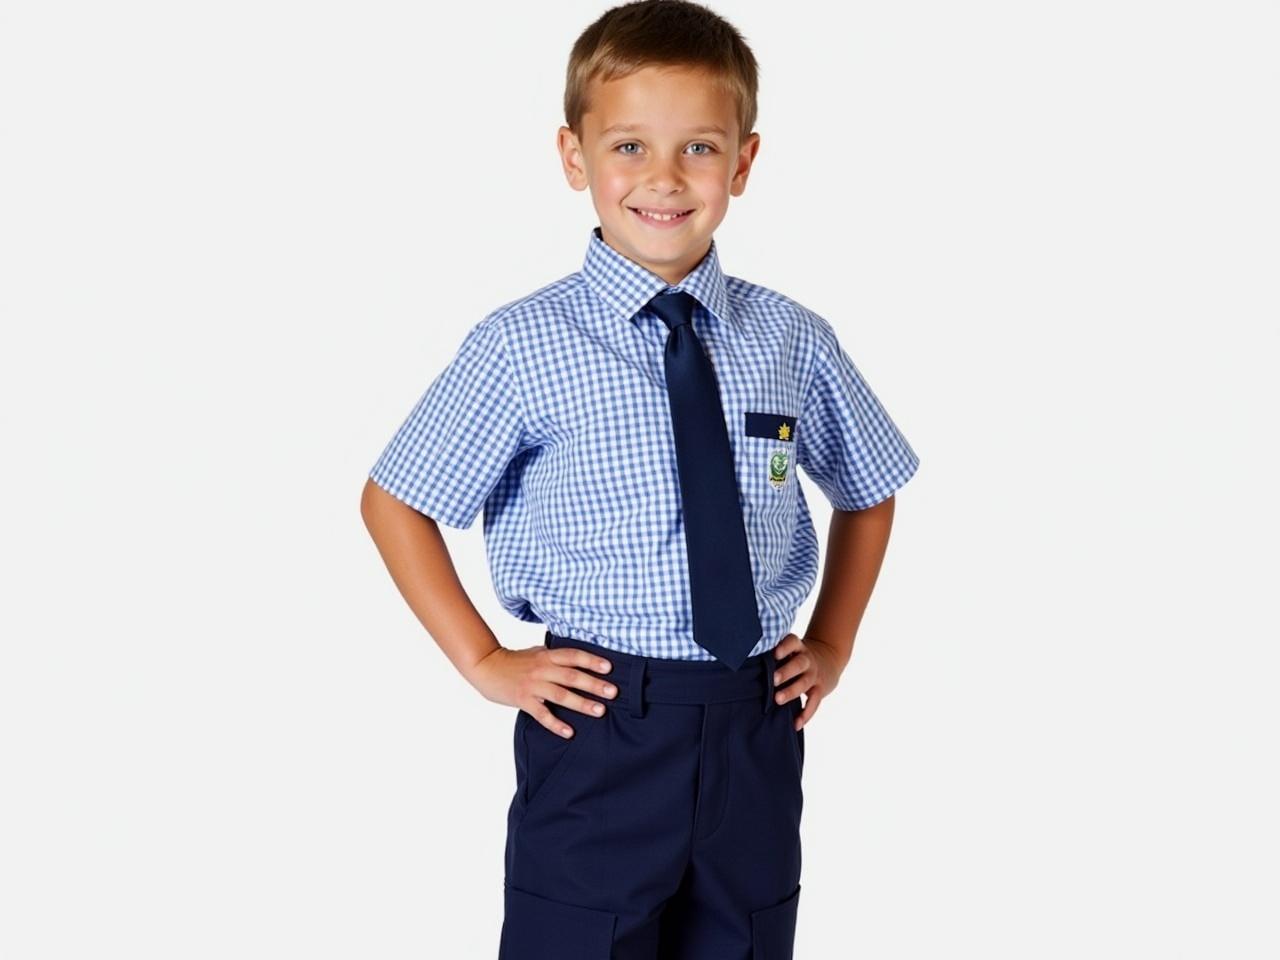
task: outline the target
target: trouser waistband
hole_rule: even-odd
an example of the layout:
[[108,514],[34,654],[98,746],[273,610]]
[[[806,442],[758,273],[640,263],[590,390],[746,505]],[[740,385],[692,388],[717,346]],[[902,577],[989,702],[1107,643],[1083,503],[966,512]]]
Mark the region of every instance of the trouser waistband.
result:
[[773,680],[775,670],[787,661],[775,659],[773,650],[747,658],[739,670],[731,670],[718,660],[702,661],[647,657],[616,651],[592,642],[556,635],[547,630],[543,644],[548,648],[572,647],[589,651],[609,661],[613,667],[606,675],[583,667],[588,673],[608,680],[618,688],[618,695],[605,702],[628,708],[632,716],[643,717],[646,703],[681,704],[706,704],[760,698],[764,714],[774,708],[775,686]]

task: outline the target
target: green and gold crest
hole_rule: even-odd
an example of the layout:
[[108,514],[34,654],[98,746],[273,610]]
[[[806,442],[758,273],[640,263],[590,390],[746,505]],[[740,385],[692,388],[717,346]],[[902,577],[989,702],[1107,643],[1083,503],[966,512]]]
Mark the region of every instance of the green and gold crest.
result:
[[772,453],[769,460],[769,480],[774,488],[780,488],[786,482],[788,470],[788,452],[784,447]]

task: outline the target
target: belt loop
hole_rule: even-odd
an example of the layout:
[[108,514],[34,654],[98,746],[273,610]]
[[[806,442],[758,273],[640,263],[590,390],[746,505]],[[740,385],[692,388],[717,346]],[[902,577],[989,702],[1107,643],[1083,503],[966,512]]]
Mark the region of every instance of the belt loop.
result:
[[775,692],[774,675],[776,668],[776,658],[772,648],[761,655],[761,662],[764,672],[765,688],[763,708],[763,713],[767,715],[774,706],[774,698]]
[[637,657],[632,664],[630,678],[630,689],[631,697],[630,712],[631,716],[639,718],[643,717],[645,713],[645,708],[643,688],[647,661],[646,657]]

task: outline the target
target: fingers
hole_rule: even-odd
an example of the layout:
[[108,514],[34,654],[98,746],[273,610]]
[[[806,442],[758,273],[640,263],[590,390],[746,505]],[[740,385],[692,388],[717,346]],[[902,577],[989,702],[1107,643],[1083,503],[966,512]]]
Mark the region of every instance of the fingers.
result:
[[795,723],[795,730],[800,730],[816,712],[823,697],[807,696],[805,705],[801,711],[797,716]]
[[547,657],[555,663],[570,666],[576,666],[602,673],[608,673],[611,669],[611,663],[603,657],[578,648],[560,647],[546,650]]
[[526,710],[536,719],[549,729],[565,737],[573,736],[574,730],[559,719],[544,703],[550,701],[583,714],[599,717],[605,713],[605,704],[575,691],[587,691],[607,699],[614,699],[617,695],[615,684],[594,674],[607,673],[612,667],[608,661],[587,651],[574,648],[557,648],[546,652],[545,661],[535,668],[532,674],[536,681],[533,692],[538,704]]
[[[579,656],[557,658],[556,654],[570,652],[565,647],[550,651],[552,666],[541,671],[540,678],[559,684],[567,688],[571,687],[612,699],[617,693],[615,685],[608,680],[599,677],[588,671],[607,672],[611,667],[608,661],[582,650],[571,650]],[[592,705],[601,706],[601,704],[570,692],[571,701],[556,700],[584,712],[591,709]],[[590,711],[603,714],[603,709]]]
[[557,717],[544,704],[535,702],[536,704],[525,709],[534,719],[547,729],[567,739],[575,734],[573,728],[564,723]]
[[785,663],[775,669],[774,678],[774,686],[779,689],[779,694],[785,693],[790,694],[784,699],[778,699],[778,703],[783,703],[794,695],[798,695],[791,691],[783,691],[779,688],[795,678],[799,677],[809,671],[812,665],[812,659],[807,653],[801,652],[791,656]]

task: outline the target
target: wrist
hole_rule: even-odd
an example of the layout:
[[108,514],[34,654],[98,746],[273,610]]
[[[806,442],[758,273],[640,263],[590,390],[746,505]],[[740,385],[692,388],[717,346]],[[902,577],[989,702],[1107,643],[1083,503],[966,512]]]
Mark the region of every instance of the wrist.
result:
[[487,665],[488,658],[506,649],[500,644],[495,644],[467,666],[463,666],[460,671],[464,677],[473,687],[478,686],[478,677]]
[[805,644],[813,644],[821,647],[828,653],[838,670],[843,672],[851,658],[852,652],[852,640],[848,645],[836,644],[816,636],[805,636]]

